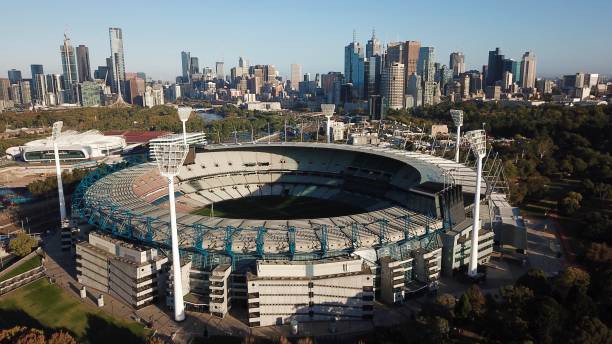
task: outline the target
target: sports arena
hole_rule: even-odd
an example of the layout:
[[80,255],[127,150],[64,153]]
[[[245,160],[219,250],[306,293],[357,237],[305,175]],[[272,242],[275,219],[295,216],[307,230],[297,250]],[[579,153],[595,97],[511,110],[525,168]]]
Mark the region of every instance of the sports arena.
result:
[[[414,291],[435,286],[442,270],[450,274],[467,264],[469,251],[470,211],[474,198],[476,174],[473,168],[441,157],[391,148],[315,143],[269,143],[261,144],[210,146],[190,153],[175,180],[177,217],[185,300],[188,310],[208,312],[223,317],[233,305],[247,305],[250,325],[257,326],[284,323],[294,319],[301,321],[339,319],[372,318],[372,299],[395,304]],[[93,229],[108,241],[165,252],[170,247],[167,179],[159,174],[155,163],[125,164],[97,170],[82,181],[73,198],[73,218]],[[172,299],[171,288],[162,288],[159,280],[172,273],[168,268],[160,268],[150,282],[158,286],[143,294],[139,283],[134,294],[121,297],[136,308],[154,301],[161,295]],[[501,192],[485,177],[482,195],[486,217],[509,206]],[[493,248],[494,226],[483,220],[478,249],[480,262],[486,262]],[[256,205],[257,196],[271,211],[248,209],[248,201]],[[83,264],[80,281],[88,280],[86,269]],[[296,204],[297,209],[283,209]]]

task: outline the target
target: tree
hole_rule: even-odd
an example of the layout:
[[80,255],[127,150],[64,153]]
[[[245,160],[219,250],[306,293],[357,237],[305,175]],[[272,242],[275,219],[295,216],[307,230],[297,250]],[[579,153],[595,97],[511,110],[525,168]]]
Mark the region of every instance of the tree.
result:
[[546,155],[547,155],[552,152],[552,151],[555,147],[553,140],[548,136],[544,136],[537,139],[535,144],[536,150],[537,153],[541,161]]
[[[63,331],[59,331],[52,334],[47,342],[49,344],[75,344],[77,343],[75,339],[68,333]],[[159,343],[152,343],[148,342],[148,344],[161,344]]]
[[612,331],[603,323],[597,318],[584,317],[575,326],[573,333],[569,338],[569,343],[576,344],[607,344],[612,343]]
[[570,191],[565,197],[558,202],[559,209],[563,214],[568,215],[573,215],[576,211],[580,209],[582,200],[583,198],[581,194],[577,192]]
[[576,287],[582,292],[586,293],[590,284],[590,277],[589,273],[579,268],[575,267],[568,267],[561,272],[556,278],[554,282],[555,287],[563,296],[567,295],[567,294],[572,287]]
[[166,344],[166,342],[162,339],[158,337],[153,336],[149,338],[148,338],[146,343],[149,344]]
[[545,274],[542,270],[536,269],[531,269],[518,279],[515,284],[517,286],[523,286],[532,290],[535,294],[540,295],[546,295],[550,293],[551,287],[549,282]]
[[460,297],[459,301],[456,306],[456,310],[455,312],[458,318],[463,319],[467,319],[469,318],[472,311],[472,307],[469,298],[467,295],[468,294],[464,294]]
[[18,233],[16,237],[10,240],[9,244],[9,248],[16,256],[23,257],[27,255],[32,252],[32,248],[37,245],[37,241],[29,236],[28,234],[24,233]]
[[0,343],[28,344],[45,344],[46,340],[43,331],[36,329],[29,328],[22,326],[17,326],[10,329],[0,331]]
[[470,302],[472,310],[476,315],[481,315],[485,311],[486,303],[486,299],[480,288],[475,283],[466,290],[465,294]]

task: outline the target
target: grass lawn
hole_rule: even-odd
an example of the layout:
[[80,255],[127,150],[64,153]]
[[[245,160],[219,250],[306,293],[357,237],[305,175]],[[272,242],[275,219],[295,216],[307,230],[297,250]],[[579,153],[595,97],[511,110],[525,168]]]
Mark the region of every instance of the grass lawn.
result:
[[19,266],[4,275],[0,276],[0,282],[4,281],[23,273],[28,271],[41,265],[41,258],[39,255],[35,255],[24,262]]
[[79,343],[143,343],[150,332],[141,325],[135,322],[114,319],[103,311],[80,301],[60,288],[51,284],[45,279],[40,279],[17,290],[0,297],[0,328],[8,328],[18,325],[30,326],[51,332],[61,329],[69,331]]
[[[344,203],[336,201],[307,197],[285,196],[255,196],[219,202],[214,204],[214,216],[218,217],[233,218],[260,219],[274,220],[277,219],[301,219],[337,216],[359,213],[364,211],[363,209]],[[193,211],[192,214],[204,216],[211,216],[211,208],[208,206]]]

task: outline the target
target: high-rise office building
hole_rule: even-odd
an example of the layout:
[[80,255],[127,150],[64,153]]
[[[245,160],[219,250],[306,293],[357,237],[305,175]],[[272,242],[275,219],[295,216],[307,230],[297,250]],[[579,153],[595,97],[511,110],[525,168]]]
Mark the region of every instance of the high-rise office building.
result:
[[301,82],[302,69],[300,64],[291,64],[290,68],[291,70],[291,75],[290,79],[291,83],[291,87],[294,91],[298,90],[299,84],[300,80]]
[[463,73],[465,72],[465,58],[463,53],[461,52],[454,52],[450,54],[450,61],[449,66],[452,70],[453,72],[453,76],[458,76]]
[[182,73],[183,82],[185,82],[189,79],[190,71],[190,60],[191,62],[190,52],[182,51],[181,53]]
[[79,45],[76,49],[77,62],[78,68],[78,78],[79,82],[90,81],[92,80],[91,75],[91,68],[90,64],[89,51],[87,46],[83,45]]
[[407,84],[407,94],[412,96],[413,100],[413,106],[416,107],[421,106],[423,97],[422,90],[422,81],[419,75],[415,73],[410,75]]
[[10,99],[10,80],[7,78],[0,78],[0,101],[9,101]]
[[413,74],[417,72],[417,65],[420,53],[421,43],[417,41],[405,41],[404,45],[402,62],[405,66],[406,75],[408,76]]
[[64,40],[63,45],[60,46],[61,57],[62,59],[63,79],[64,83],[63,87],[64,91],[64,101],[68,103],[73,103],[77,100],[75,99],[74,84],[78,82],[76,59],[75,50],[70,41],[67,35],[68,34],[64,34]]
[[384,68],[383,64],[384,58],[380,55],[374,55],[365,61],[365,75],[366,93],[366,97],[369,97],[371,95],[376,95],[380,94],[381,90],[381,81],[382,73]]
[[12,69],[8,71],[8,77],[10,81],[11,84],[16,84],[20,81],[22,80],[22,75],[20,70]]
[[32,97],[36,102],[40,104],[44,99],[43,85],[39,86],[38,80],[38,75],[43,75],[44,78],[44,72],[43,65],[37,64],[33,64],[29,67],[31,67],[32,93]]
[[524,88],[531,89],[535,88],[536,72],[536,58],[533,52],[528,51],[524,53],[521,63],[521,87]]
[[381,94],[386,100],[389,109],[404,109],[405,74],[404,65],[399,63],[394,63],[383,70],[381,80]]
[[200,72],[199,65],[199,61],[198,57],[190,57],[190,67],[189,72],[190,76],[194,74],[198,74]]
[[371,39],[367,41],[366,48],[366,58],[369,59],[373,56],[380,55],[382,55],[382,46],[380,41],[375,35],[375,30],[373,30]]
[[419,57],[417,63],[417,68],[416,73],[421,76],[423,81],[429,81],[433,82],[435,77],[435,55],[433,47],[421,47],[419,50]]
[[494,50],[489,52],[488,63],[487,67],[486,80],[486,86],[493,86],[498,81],[502,80],[504,55],[502,55],[499,47]]
[[33,91],[33,98],[37,104],[43,106],[52,105],[49,101],[49,95],[47,87],[47,82],[46,84],[47,79],[45,75],[41,73],[42,74],[36,74],[33,80],[33,84],[35,85],[35,89]]
[[345,81],[353,84],[353,96],[359,99],[364,98],[364,80],[365,74],[364,55],[363,46],[357,41],[354,33],[352,42],[345,46],[345,58],[344,63]]
[[21,99],[20,103],[24,105],[28,105],[31,104],[32,100],[31,95],[32,94],[31,85],[30,81],[26,80],[23,80],[19,82],[20,95]]
[[94,72],[94,79],[104,80],[105,84],[109,86],[110,86],[110,71],[108,67],[109,66],[98,66],[98,67]]
[[63,77],[58,74],[48,74],[46,80],[46,84],[48,93],[53,95],[53,102],[50,98],[50,103],[56,105],[63,104],[64,102]]
[[81,106],[86,107],[98,106],[102,104],[102,98],[101,85],[96,82],[89,81],[85,81],[78,85],[78,92]]
[[521,65],[519,62],[512,59],[504,59],[503,62],[503,72],[508,72],[512,73],[512,83],[514,83],[519,84],[521,79]]
[[118,93],[125,80],[125,62],[123,45],[122,28],[109,28],[109,33],[111,56],[110,55],[111,63],[111,78],[112,90],[116,93]]
[[224,80],[225,78],[224,66],[224,62],[216,62],[215,65],[215,70],[216,78],[219,80]]
[[385,62],[385,66],[389,66],[393,64],[394,63],[399,63],[403,64],[403,50],[404,46],[402,42],[392,42],[387,44],[387,46]]

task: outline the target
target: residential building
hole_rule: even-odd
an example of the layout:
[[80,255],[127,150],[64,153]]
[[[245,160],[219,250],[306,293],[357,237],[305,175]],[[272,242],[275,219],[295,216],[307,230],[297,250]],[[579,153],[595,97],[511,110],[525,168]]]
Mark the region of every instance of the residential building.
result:
[[224,62],[216,62],[215,65],[215,70],[216,78],[219,80],[224,80],[225,78],[224,66]]
[[20,103],[23,105],[30,105],[32,102],[32,93],[31,84],[30,80],[26,80],[24,79],[19,82],[20,95],[21,99]]
[[0,100],[7,101],[11,100],[10,99],[10,86],[11,84],[9,79],[7,78],[0,78]]
[[164,104],[164,97],[163,88],[160,84],[156,84],[152,86],[146,86],[143,99],[143,106],[147,107],[151,107]]
[[42,75],[44,80],[44,70],[42,65],[38,64],[32,64],[31,67],[32,92],[32,99],[38,104],[44,103],[44,94],[46,91],[46,87],[42,87],[45,85],[39,85],[39,75]]
[[101,86],[99,83],[91,81],[85,81],[78,84],[78,90],[81,106],[86,107],[100,106],[102,103],[102,99],[101,97],[102,93]]
[[200,72],[199,65],[199,58],[197,57],[190,57],[189,71],[189,75],[197,74]]
[[75,98],[74,86],[78,81],[78,73],[77,69],[75,51],[67,35],[68,34],[64,34],[64,41],[60,48],[62,62],[63,78],[64,101],[68,103],[75,103],[76,99]]

